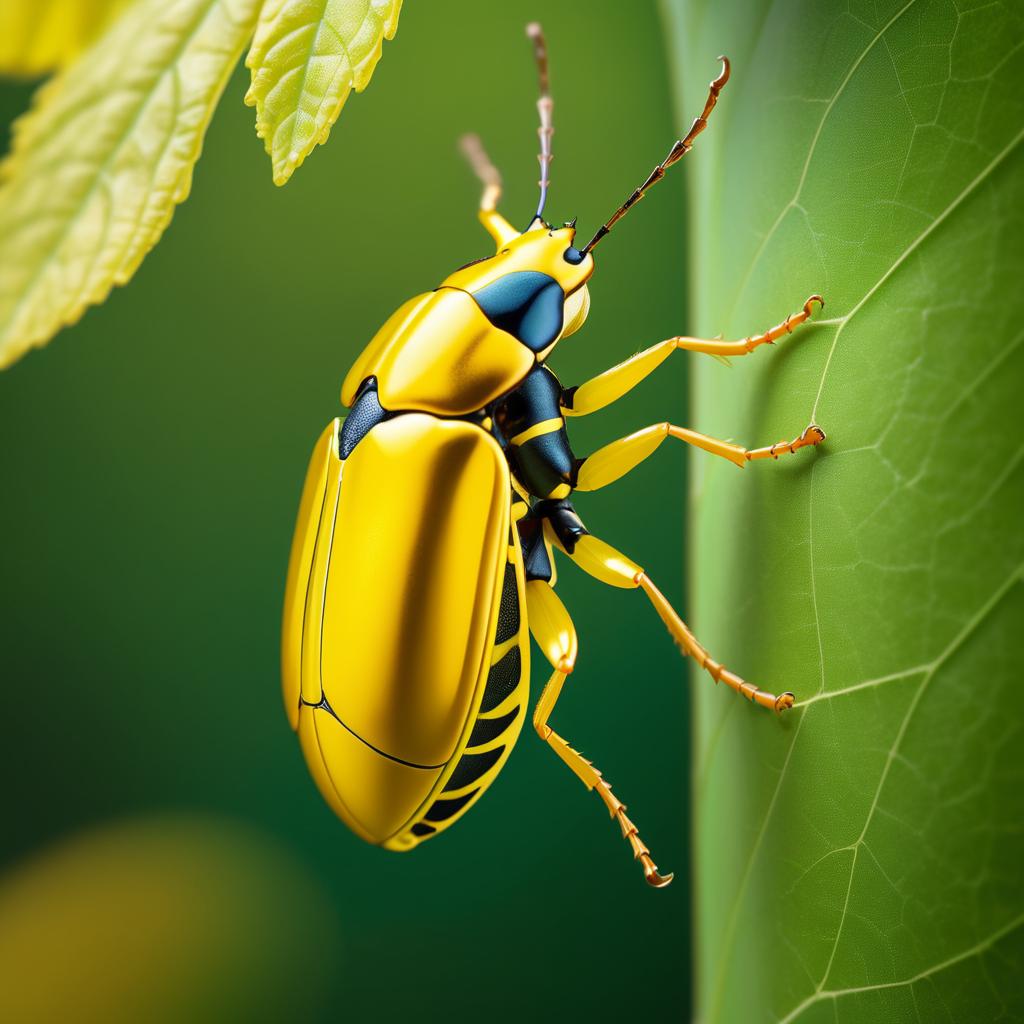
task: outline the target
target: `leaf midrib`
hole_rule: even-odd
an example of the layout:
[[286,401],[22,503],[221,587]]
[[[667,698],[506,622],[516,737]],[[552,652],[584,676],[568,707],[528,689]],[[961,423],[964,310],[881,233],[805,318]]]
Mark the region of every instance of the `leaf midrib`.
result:
[[[289,143],[284,163],[286,168],[293,164],[291,157],[295,152],[296,134],[299,118],[301,99],[305,93],[307,80],[314,49],[320,37],[320,30],[326,25],[338,40],[343,50],[348,65],[350,78],[354,82],[355,67],[349,47],[327,19],[327,8],[330,0],[323,0],[319,17],[304,61],[302,82],[299,88],[295,109],[291,116],[292,120],[289,136]],[[317,106],[317,116],[313,118],[315,124],[324,105],[321,101]],[[370,16],[370,6],[368,6],[362,25]]]

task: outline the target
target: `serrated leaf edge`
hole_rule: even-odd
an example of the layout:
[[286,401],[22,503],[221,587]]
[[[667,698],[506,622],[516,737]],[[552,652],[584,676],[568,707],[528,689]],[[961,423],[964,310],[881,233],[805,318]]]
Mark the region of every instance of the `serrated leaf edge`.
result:
[[[361,93],[369,83],[383,52],[383,42],[392,40],[396,34],[403,0],[390,0],[387,12],[383,19],[382,32],[371,51],[358,63],[352,67],[349,83],[341,87],[335,103],[323,114],[322,109],[317,111],[318,130],[307,143],[297,149],[289,147],[289,157],[273,169],[274,185],[283,186],[317,146],[325,144],[351,92]],[[256,134],[263,140],[266,153],[274,161],[274,125],[264,117],[264,107],[257,91],[262,64],[268,53],[282,41],[277,39],[272,46],[265,46],[262,40],[272,36],[272,27],[283,16],[285,4],[281,4],[266,21],[261,20],[244,65],[252,72],[251,85],[244,98],[245,105],[257,107]],[[325,18],[322,14],[313,36],[314,45]],[[270,5],[265,4],[264,14]]]

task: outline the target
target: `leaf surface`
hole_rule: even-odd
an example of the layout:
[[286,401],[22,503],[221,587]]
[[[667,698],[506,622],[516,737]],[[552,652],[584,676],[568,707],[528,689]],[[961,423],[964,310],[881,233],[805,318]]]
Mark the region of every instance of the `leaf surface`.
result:
[[130,0],[5,0],[0,6],[0,74],[28,77],[38,76],[63,66],[80,53],[127,4]]
[[0,167],[0,368],[10,364],[32,346],[46,343],[60,328],[77,320],[89,305],[103,302],[113,285],[126,283],[168,224],[176,204],[187,198],[205,130],[227,79],[256,23],[258,0],[147,0],[133,7],[74,65],[38,90],[32,110],[15,124],[12,153]]
[[942,0],[734,5],[668,0],[665,7],[678,78],[680,125],[699,111],[719,52],[732,56],[735,70],[708,128],[689,157],[693,330],[705,336],[744,337],[777,322],[816,291],[828,301],[817,323],[724,369],[708,358],[694,360],[693,427],[754,446],[793,437],[814,420],[830,435],[823,448],[743,470],[696,454],[690,507],[691,592],[696,632],[717,659],[768,690],[794,690],[797,707],[779,720],[696,677],[695,806],[698,1019],[702,1024],[1024,1020],[1024,731],[1022,727],[1024,510],[1024,288],[1024,9],[1015,3]]
[[360,92],[366,87],[380,58],[384,39],[391,40],[397,29],[402,0],[267,0],[263,7],[253,44],[245,62],[252,72],[252,83],[245,102],[257,108],[257,131],[271,157],[275,184],[284,185],[317,144],[324,144],[351,90]]

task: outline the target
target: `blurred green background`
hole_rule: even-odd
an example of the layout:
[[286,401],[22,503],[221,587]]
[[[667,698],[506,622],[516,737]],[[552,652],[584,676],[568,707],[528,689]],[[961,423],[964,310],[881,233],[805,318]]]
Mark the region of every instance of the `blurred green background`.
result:
[[[175,994],[141,1015],[278,1017],[289,1006],[306,1019],[576,1018],[685,1019],[689,1005],[688,717],[684,665],[642,595],[605,588],[566,564],[558,589],[577,621],[582,656],[557,715],[558,729],[605,771],[662,868],[678,874],[669,890],[649,891],[603,808],[529,731],[491,792],[457,828],[406,856],[364,846],[335,819],[314,789],[281,708],[278,673],[279,613],[292,526],[310,447],[338,408],[338,390],[348,364],[395,307],[490,247],[474,216],[478,187],[455,148],[460,133],[478,130],[507,181],[503,212],[523,225],[536,199],[535,74],[522,26],[541,16],[551,51],[556,133],[549,216],[593,229],[639,182],[677,136],[656,3],[502,3],[409,3],[367,94],[351,98],[335,130],[284,189],[276,189],[243,98],[248,74],[236,71],[208,133],[191,196],[129,286],[0,377],[0,538],[4,820],[0,841],[0,911],[74,857],[99,859],[98,879],[60,882],[80,895],[96,885],[96,902],[51,900],[53,936],[27,902],[39,947],[19,941],[17,913],[0,922],[0,948],[50,949],[44,968],[57,988],[72,966],[118,998],[117,962],[166,926],[169,871],[187,916],[178,940],[132,966],[133,978],[151,971],[155,1001],[173,977]],[[601,246],[588,326],[557,351],[552,367],[571,385],[684,327],[683,167]],[[683,449],[668,447],[620,484],[578,502],[587,526],[640,561],[673,602],[682,602]],[[613,409],[571,427],[580,454],[656,420],[685,421],[685,361],[680,357]],[[0,120],[6,126],[28,104],[30,86],[0,85]],[[122,869],[109,848],[153,886],[114,883]],[[190,959],[203,964],[205,982],[185,970]]]

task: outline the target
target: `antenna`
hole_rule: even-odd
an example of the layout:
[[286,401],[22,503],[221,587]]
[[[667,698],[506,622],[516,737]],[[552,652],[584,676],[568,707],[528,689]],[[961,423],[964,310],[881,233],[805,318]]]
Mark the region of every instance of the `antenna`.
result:
[[637,203],[643,198],[647,190],[665,176],[666,170],[684,156],[691,148],[696,138],[707,126],[707,120],[715,106],[721,90],[730,78],[730,64],[728,58],[721,56],[722,70],[719,76],[710,83],[708,97],[702,114],[695,119],[689,131],[685,137],[675,142],[665,159],[655,167],[642,185],[638,187],[613,215],[596,233],[581,251],[584,255],[593,250],[600,241],[609,233],[614,225]]
[[534,55],[538,70],[540,95],[537,102],[537,107],[540,121],[537,133],[540,141],[540,153],[538,157],[540,165],[540,178],[538,183],[540,190],[539,200],[534,219],[541,218],[546,202],[552,156],[551,142],[554,131],[553,126],[553,100],[550,93],[550,87],[547,48],[541,25],[537,22],[531,22],[526,27],[526,33],[534,45]]

